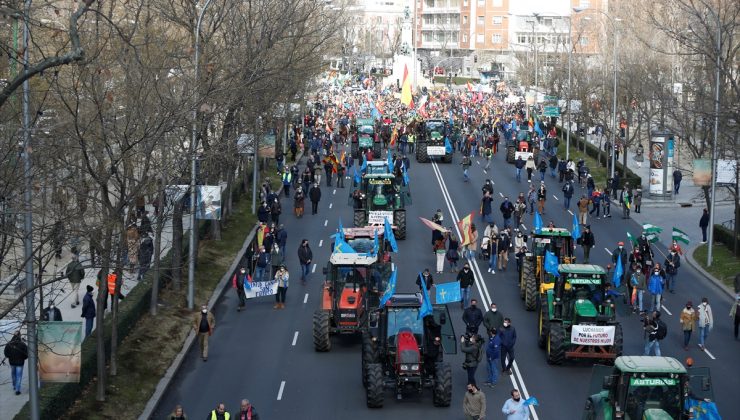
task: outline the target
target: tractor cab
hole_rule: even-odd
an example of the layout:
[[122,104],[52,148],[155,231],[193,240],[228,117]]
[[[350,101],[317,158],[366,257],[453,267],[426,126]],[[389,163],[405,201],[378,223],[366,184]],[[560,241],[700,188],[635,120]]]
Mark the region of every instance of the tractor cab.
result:
[[575,263],[572,234],[566,229],[560,228],[543,228],[538,232],[533,231],[531,235],[531,245],[523,260],[522,269],[520,273],[520,297],[525,300],[526,309],[531,311],[536,309],[538,293],[541,284],[546,283],[547,274],[544,268],[544,259],[547,251],[553,253],[558,259],[559,263]]
[[602,419],[607,420],[619,419],[632,420],[659,420],[668,419],[683,420],[702,417],[699,413],[707,410],[706,404],[711,404],[714,399],[711,382],[711,376],[708,368],[685,367],[676,359],[669,357],[641,356],[624,356],[616,359],[614,366],[593,366],[590,395],[587,400],[582,418],[584,420]]
[[372,149],[375,156],[379,159],[381,148],[375,130],[375,122],[373,119],[361,118],[356,120],[353,126],[353,133],[351,145],[351,153],[353,157],[359,159],[360,155],[364,153],[368,150]]
[[377,225],[383,226],[386,219],[394,228],[397,239],[405,239],[406,227],[406,214],[405,207],[412,204],[410,188],[399,181],[397,177],[388,172],[388,166],[384,161],[382,165],[372,165],[368,162],[367,171],[362,177],[360,184],[355,186],[351,192],[348,199],[354,210],[353,223],[354,227],[361,227]]
[[508,163],[513,163],[520,157],[526,161],[529,157],[533,157],[537,161],[539,154],[539,149],[537,144],[532,140],[532,136],[528,130],[524,129],[518,131],[515,137],[512,137],[507,143],[507,150],[506,159]]
[[428,162],[431,157],[440,157],[440,161],[446,163],[451,163],[454,151],[454,147],[451,151],[447,149],[445,139],[449,131],[448,121],[444,119],[427,119],[417,126],[417,132],[420,134],[416,150],[416,158],[418,162]]

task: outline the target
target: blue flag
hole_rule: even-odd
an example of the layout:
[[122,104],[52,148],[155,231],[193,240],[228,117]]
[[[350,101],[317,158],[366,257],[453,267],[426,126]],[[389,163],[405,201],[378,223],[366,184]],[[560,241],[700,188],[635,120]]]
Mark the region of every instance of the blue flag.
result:
[[247,275],[246,274],[244,279],[243,286],[245,291],[247,291],[251,290],[251,280],[252,282],[251,276]]
[[572,228],[572,232],[571,235],[574,240],[578,240],[581,236],[580,225],[577,218],[575,214],[573,216]]
[[372,255],[377,255],[379,250],[379,245],[378,241],[377,230],[375,230],[374,233],[374,241],[373,250],[371,254]]
[[387,217],[385,217],[384,220],[384,232],[385,240],[387,240],[391,246],[392,252],[398,252],[397,243],[391,226],[388,221]]
[[545,256],[544,268],[546,272],[558,277],[560,276],[559,274],[558,267],[559,261],[555,254],[547,250]]
[[335,239],[334,249],[331,251],[334,253],[356,253],[356,251],[342,238],[338,236]]
[[693,409],[694,419],[699,420],[721,420],[721,417],[719,413],[716,404],[717,403],[700,400],[689,398],[686,401],[687,409]]
[[343,225],[340,217],[339,219],[339,224],[338,228],[337,237],[343,239],[341,240],[345,240],[345,236],[343,230]]
[[354,182],[358,187],[361,183],[361,177],[357,171],[356,168],[353,168],[354,174]]
[[535,214],[533,224],[534,222],[534,229],[536,233],[540,233],[542,229],[543,223],[543,222],[540,214],[538,210]]
[[395,294],[397,279],[397,270],[393,270],[391,275],[386,289],[380,300],[380,307],[384,307],[387,301]]
[[440,283],[436,285],[436,302],[439,304],[443,304],[462,301],[461,300],[460,284],[457,280],[456,282]]
[[360,168],[360,172],[365,172],[367,169],[367,159],[365,154],[363,154],[362,159],[362,163]]
[[536,121],[534,127],[535,130],[539,136],[540,137],[544,137],[544,134],[542,130],[541,131],[540,122],[538,121]]
[[453,150],[452,145],[448,137],[446,135],[445,137],[445,153],[450,154],[451,154]]
[[393,173],[394,169],[394,166],[391,153],[388,153],[387,156],[387,161],[388,167],[390,172]]
[[404,185],[409,185],[410,180],[408,175],[407,170],[404,165],[403,172],[403,181]]
[[622,262],[621,253],[620,253],[617,260],[615,270],[613,274],[613,277],[612,282],[614,286],[614,288],[619,288],[621,284],[621,278],[624,273]]
[[534,406],[538,406],[539,404],[537,399],[535,398],[537,397],[529,397],[531,398],[527,398],[523,403],[524,406],[530,406],[530,405]]
[[448,111],[449,125],[451,128],[454,125],[453,112],[454,111],[450,110]]
[[424,278],[421,272],[419,272],[420,284],[422,291],[423,298],[421,306],[419,313],[419,318],[424,318],[424,317],[433,313],[433,309],[431,304],[426,285]]

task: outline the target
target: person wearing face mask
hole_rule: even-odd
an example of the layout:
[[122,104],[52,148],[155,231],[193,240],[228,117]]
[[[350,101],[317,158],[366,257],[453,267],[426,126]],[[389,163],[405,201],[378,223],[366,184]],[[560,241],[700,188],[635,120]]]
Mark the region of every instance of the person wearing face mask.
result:
[[497,383],[499,375],[498,369],[499,369],[501,350],[501,339],[497,334],[497,328],[493,328],[489,330],[489,340],[486,346],[486,354],[488,370],[488,378],[484,385],[492,387]]
[[211,311],[209,311],[207,305],[201,305],[201,311],[193,315],[193,327],[198,337],[202,360],[207,362],[208,354],[208,344],[209,336],[212,335],[215,325],[215,318]]
[[586,225],[584,230],[580,238],[578,238],[578,242],[583,248],[584,260],[584,264],[588,264],[590,259],[590,251],[595,245],[595,238],[591,229],[590,225]]
[[661,309],[661,300],[665,285],[665,274],[658,264],[656,264],[651,272],[647,282],[648,290],[652,295],[650,312]]
[[684,350],[687,351],[692,333],[695,329],[698,318],[698,315],[692,306],[692,302],[688,301],[685,307],[682,311],[680,315],[680,323],[682,327],[683,334],[683,338]]
[[466,262],[464,265],[462,270],[458,272],[457,280],[460,284],[461,296],[462,297],[461,304],[461,308],[463,309],[467,308],[470,304],[470,290],[472,285],[474,281],[474,276],[472,271],[470,268],[469,263]]
[[698,345],[700,349],[705,350],[706,346],[706,340],[709,333],[713,328],[713,315],[711,306],[710,306],[706,297],[703,297],[700,305],[698,309],[699,344]]
[[462,318],[466,326],[466,332],[469,334],[478,334],[480,324],[483,322],[483,314],[481,310],[477,307],[477,300],[472,298],[470,306],[465,309]]
[[502,215],[504,222],[504,228],[510,227],[511,223],[511,218],[514,211],[515,210],[513,204],[510,202],[508,197],[504,197],[504,202],[500,206],[500,211]]
[[626,272],[625,267],[629,260],[627,251],[624,247],[624,242],[620,241],[617,245],[618,245],[616,249],[612,252],[612,263],[615,264],[619,261],[621,255],[621,261],[623,272],[624,273]]
[[503,315],[499,312],[498,312],[496,303],[491,303],[490,310],[485,313],[483,320],[483,324],[490,338],[493,334],[494,336],[493,330],[500,330],[503,325],[504,319]]
[[670,293],[674,293],[676,278],[678,270],[681,265],[681,258],[675,250],[672,250],[666,258],[664,264],[666,275],[666,279],[668,288]]
[[502,408],[502,412],[506,417],[507,420],[525,420],[529,419],[529,411],[528,406],[524,405],[524,402],[521,398],[520,392],[516,389],[511,390],[511,397],[504,404]]
[[312,204],[312,215],[317,214],[318,205],[320,201],[321,197],[321,190],[318,183],[316,181],[309,191],[309,198]]
[[468,383],[467,388],[468,392],[465,394],[463,402],[463,410],[466,420],[481,420],[485,418],[486,408],[486,401],[485,394],[479,390],[474,380]]
[[276,273],[275,272],[274,280],[277,281],[278,288],[277,289],[276,300],[276,304],[274,305],[274,309],[284,309],[287,290],[289,285],[289,274],[285,266],[286,265],[280,265]]
[[49,306],[43,310],[42,315],[42,321],[63,321],[61,311],[55,305],[54,301],[51,301]]
[[245,282],[248,282],[247,275],[245,267],[240,267],[240,269],[232,278],[232,287],[236,289],[237,295],[239,300],[239,304],[236,311],[240,312],[245,306],[246,298],[244,286]]
[[461,349],[464,354],[465,352],[465,359],[463,366],[467,372],[468,382],[475,382],[475,374],[484,352],[482,338],[476,334],[467,334],[461,337]]
[[[514,348],[517,336],[515,328],[511,325],[511,321],[509,318],[505,318],[501,329],[497,331],[497,332],[501,339],[501,358],[502,372],[504,373],[511,374],[511,368],[514,362]],[[507,361],[507,355],[508,357],[508,364]]]

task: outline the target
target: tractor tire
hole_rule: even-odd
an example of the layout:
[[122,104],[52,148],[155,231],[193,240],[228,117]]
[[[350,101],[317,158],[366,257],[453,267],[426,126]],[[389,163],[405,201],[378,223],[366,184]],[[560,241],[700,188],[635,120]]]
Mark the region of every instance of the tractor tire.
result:
[[[540,298],[539,323],[538,322],[539,329],[538,346],[543,349],[547,348],[546,347],[547,341],[549,335],[550,329],[549,309],[546,302],[546,298]],[[542,303],[544,299],[544,305]]]
[[361,227],[365,226],[366,222],[366,214],[365,210],[355,210],[353,216],[353,226],[356,227]]
[[[615,329],[614,344],[612,348],[612,352],[616,354],[617,357],[621,356],[623,352],[623,332],[621,324],[616,324]],[[611,359],[611,363],[615,362]]]
[[406,214],[405,210],[397,210],[393,212],[394,224],[397,228],[394,233],[396,239],[402,240],[406,239],[406,227],[407,229],[406,220]]
[[524,278],[525,284],[525,307],[527,311],[534,311],[536,308],[536,303],[538,294],[537,279],[532,270],[529,276]]
[[526,296],[526,278],[534,276],[533,271],[533,258],[524,256],[523,260],[521,272],[519,276],[519,281],[520,297],[523,301]]
[[362,335],[362,378],[363,386],[367,388],[367,365],[374,363],[378,363],[379,359],[378,352],[377,348],[375,344],[372,340],[370,335],[365,331]]
[[564,326],[560,323],[554,323],[550,325],[550,329],[548,337],[547,350],[547,362],[550,364],[560,365],[565,361],[566,341]]
[[453,154],[451,153],[449,154],[445,154],[441,159],[442,162],[445,163],[452,163],[453,159]]
[[421,142],[417,144],[416,154],[416,158],[417,162],[421,163],[425,163],[429,162],[429,157],[427,153],[427,144],[423,142]]
[[320,352],[327,352],[331,349],[330,326],[330,313],[322,310],[316,310],[313,315],[313,338],[315,351]]
[[366,404],[368,408],[382,408],[384,401],[384,396],[385,392],[384,385],[384,380],[382,366],[380,363],[372,363],[367,366]]
[[452,370],[450,364],[445,362],[436,363],[433,393],[433,405],[436,407],[449,407],[451,403],[452,393]]
[[507,146],[506,153],[506,162],[509,163],[513,163],[515,162],[515,158],[516,148],[513,146]]

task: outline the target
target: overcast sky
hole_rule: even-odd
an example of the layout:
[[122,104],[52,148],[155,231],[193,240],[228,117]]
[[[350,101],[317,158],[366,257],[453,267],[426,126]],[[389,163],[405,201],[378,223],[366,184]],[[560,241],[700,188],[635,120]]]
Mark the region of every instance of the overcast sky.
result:
[[565,15],[569,14],[569,10],[570,0],[510,0],[510,13],[517,15],[530,15],[535,12],[545,15]]

